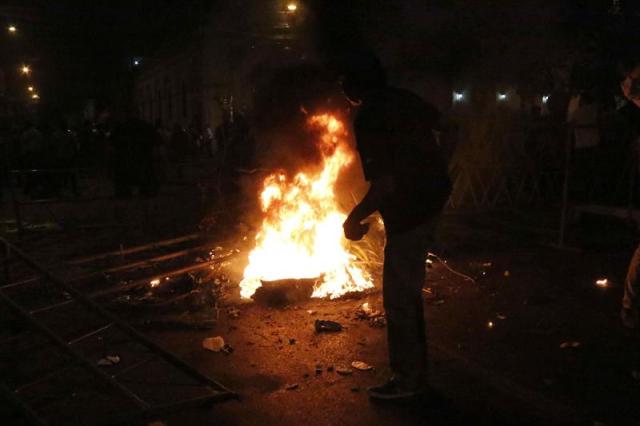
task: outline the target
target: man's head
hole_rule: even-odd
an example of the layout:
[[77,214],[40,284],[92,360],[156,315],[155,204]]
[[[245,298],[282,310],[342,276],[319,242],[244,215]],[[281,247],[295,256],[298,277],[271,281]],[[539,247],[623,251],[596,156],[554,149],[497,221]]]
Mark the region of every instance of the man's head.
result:
[[360,103],[369,92],[386,87],[387,83],[387,79],[386,74],[379,59],[372,53],[364,51],[359,51],[346,54],[343,63],[342,86],[345,96],[353,103]]

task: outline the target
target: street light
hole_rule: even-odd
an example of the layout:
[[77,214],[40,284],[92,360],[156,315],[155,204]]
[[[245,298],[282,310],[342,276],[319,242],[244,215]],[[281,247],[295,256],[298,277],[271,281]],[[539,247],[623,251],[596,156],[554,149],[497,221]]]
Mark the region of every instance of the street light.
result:
[[17,31],[17,27],[14,25],[9,25],[7,28],[8,32],[12,34],[15,34]]
[[28,88],[27,88],[29,92],[33,92],[34,91],[34,87],[32,86],[28,86]]
[[24,64],[21,68],[21,70],[22,74],[27,75],[29,75],[31,72],[31,70],[29,66],[25,65]]
[[297,3],[291,2],[287,4],[287,10],[292,13],[297,11],[298,7]]
[[31,97],[33,100],[37,100],[41,98],[40,97],[37,93],[33,93],[31,96]]

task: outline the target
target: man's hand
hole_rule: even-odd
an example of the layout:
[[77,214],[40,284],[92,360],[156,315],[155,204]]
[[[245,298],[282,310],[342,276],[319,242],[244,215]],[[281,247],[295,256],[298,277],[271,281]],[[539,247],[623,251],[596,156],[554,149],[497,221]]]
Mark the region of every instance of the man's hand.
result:
[[346,238],[353,241],[358,241],[362,239],[364,235],[368,232],[369,228],[369,224],[363,224],[353,219],[350,215],[346,220],[343,225],[344,233]]

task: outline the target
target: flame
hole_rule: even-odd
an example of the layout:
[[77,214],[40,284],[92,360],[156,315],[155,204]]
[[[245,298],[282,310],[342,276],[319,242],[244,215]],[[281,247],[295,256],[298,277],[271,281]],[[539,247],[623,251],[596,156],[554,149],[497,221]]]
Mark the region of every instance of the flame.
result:
[[242,297],[249,299],[261,285],[261,280],[268,281],[284,279],[321,278],[312,296],[336,298],[348,292],[360,291],[373,287],[370,275],[355,263],[356,259],[347,249],[342,227],[346,215],[338,208],[335,198],[334,188],[340,172],[354,159],[354,153],[347,143],[348,134],[342,121],[330,114],[310,116],[307,123],[311,128],[320,132],[317,144],[322,155],[322,169],[315,172],[300,172],[292,178],[283,172],[273,173],[265,179],[260,197],[261,206],[264,216],[261,228],[256,237],[256,245],[249,255],[249,263],[244,272],[243,279],[240,283]]

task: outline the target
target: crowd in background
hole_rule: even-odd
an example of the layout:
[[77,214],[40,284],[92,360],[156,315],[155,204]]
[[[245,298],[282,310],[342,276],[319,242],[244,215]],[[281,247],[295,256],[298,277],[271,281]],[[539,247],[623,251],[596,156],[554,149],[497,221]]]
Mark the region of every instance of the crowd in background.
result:
[[231,178],[238,168],[246,167],[252,161],[253,141],[246,118],[241,114],[235,114],[232,119],[228,114],[216,128],[208,124],[184,126],[176,124],[171,128],[160,121],[152,124],[141,119],[132,111],[106,111],[93,122],[88,120],[74,126],[62,119],[34,120],[25,121],[22,126],[0,131],[0,147],[2,151],[0,186],[0,200],[10,184],[32,199],[79,196],[77,173],[85,172],[111,179],[115,197],[126,198],[136,193],[146,197],[155,196],[164,183],[182,178],[182,165],[190,162],[211,161],[213,169],[221,171],[220,175]]

